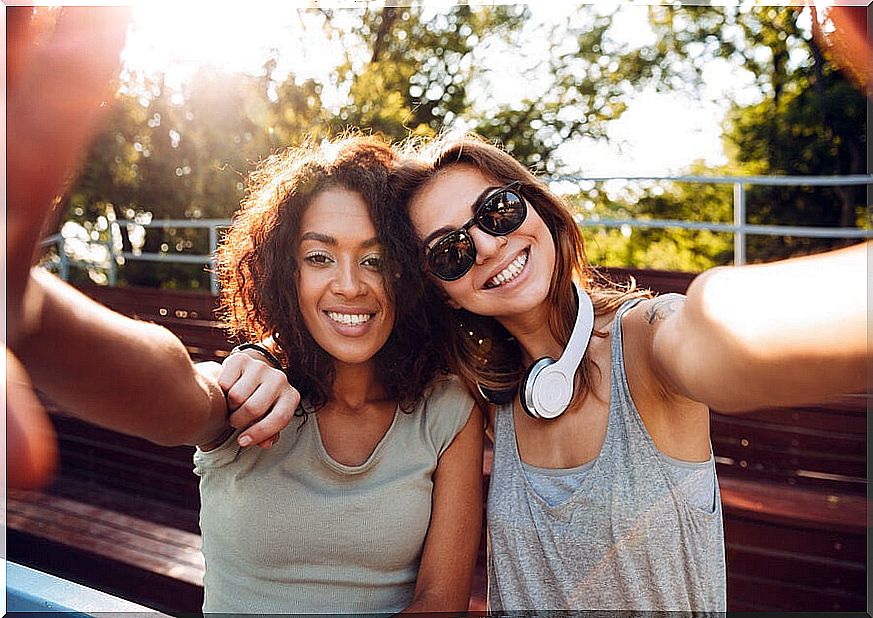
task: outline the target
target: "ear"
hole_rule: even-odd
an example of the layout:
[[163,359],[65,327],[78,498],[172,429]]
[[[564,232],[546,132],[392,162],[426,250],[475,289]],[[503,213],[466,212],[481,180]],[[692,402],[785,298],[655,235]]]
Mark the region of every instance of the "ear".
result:
[[457,310],[461,309],[461,306],[455,301],[446,295],[444,293],[444,299],[450,308]]

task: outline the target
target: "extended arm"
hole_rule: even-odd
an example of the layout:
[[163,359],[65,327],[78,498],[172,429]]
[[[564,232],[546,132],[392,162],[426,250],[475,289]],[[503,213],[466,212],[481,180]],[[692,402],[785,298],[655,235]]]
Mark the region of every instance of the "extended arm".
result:
[[216,380],[197,372],[184,346],[173,334],[160,326],[127,318],[98,304],[48,273],[34,269],[26,297],[26,326],[14,347],[14,352],[27,368],[34,385],[71,413],[87,421],[121,432],[140,436],[164,445],[207,443],[223,433],[227,425],[227,408],[224,396]]
[[675,296],[650,301],[644,311],[653,328],[652,363],[670,391],[724,412],[745,410],[770,405],[793,405],[821,401],[846,393],[865,391],[870,360],[867,349],[867,243],[834,252],[764,265],[715,268],[698,277],[689,288],[686,302]]
[[432,515],[424,546],[412,604],[407,608],[406,612],[465,612],[468,608],[474,568],[481,536],[483,503],[482,462],[484,438],[482,413],[475,405],[466,424],[440,458],[434,479]]

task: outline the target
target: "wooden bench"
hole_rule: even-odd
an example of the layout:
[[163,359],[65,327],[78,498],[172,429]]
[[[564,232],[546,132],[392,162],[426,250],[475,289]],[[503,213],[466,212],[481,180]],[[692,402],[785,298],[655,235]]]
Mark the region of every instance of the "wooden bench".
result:
[[192,447],[169,448],[97,427],[57,414],[52,415],[59,441],[60,467],[56,480],[42,491],[7,491],[7,555],[14,561],[171,614],[199,612],[202,602],[203,557],[200,551],[198,478],[192,473]]
[[[171,614],[199,613],[202,605],[204,561],[200,551],[198,478],[193,472],[193,447],[161,447],[145,440],[96,427],[65,415],[48,401],[58,439],[60,459],[59,472],[53,484],[41,491],[9,491],[7,498],[7,554],[12,560]],[[215,299],[203,293],[88,286],[81,290],[114,310],[139,319],[160,323],[180,337],[194,360],[223,360],[231,346],[212,317]]]
[[[864,611],[866,578],[866,421],[869,399],[862,395],[807,408],[765,410],[738,416],[712,413],[712,433],[724,509],[728,573],[728,609],[732,611]],[[8,492],[8,552],[9,558],[173,614],[199,611],[202,595],[202,559],[199,554],[197,477],[192,472],[191,448],[170,449],[97,428],[58,414],[55,419],[60,444],[61,472],[55,484],[41,492]],[[222,360],[230,346],[211,317],[214,298],[205,294],[173,291],[88,287],[84,291],[114,309],[139,318],[162,323],[180,337],[196,360]],[[617,280],[632,272],[640,285],[661,292],[684,292],[694,275],[613,269],[609,273]],[[480,551],[471,610],[485,609],[484,543]],[[490,451],[487,452],[484,472],[490,473]]]
[[866,459],[866,425],[870,399],[865,395],[845,397],[825,405],[798,408],[761,410],[739,416],[712,413],[712,433],[724,511],[727,549],[729,610],[733,611],[865,611],[866,596],[867,484]]

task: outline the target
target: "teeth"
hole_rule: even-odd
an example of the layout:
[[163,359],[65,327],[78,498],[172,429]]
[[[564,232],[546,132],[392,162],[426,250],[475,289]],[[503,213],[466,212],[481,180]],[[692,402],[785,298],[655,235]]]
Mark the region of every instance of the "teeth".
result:
[[510,281],[522,271],[528,258],[527,251],[521,254],[514,260],[501,272],[494,277],[489,282],[490,286],[497,287]]
[[342,324],[352,326],[356,326],[364,323],[370,320],[373,314],[349,314],[327,311],[326,313],[331,320]]

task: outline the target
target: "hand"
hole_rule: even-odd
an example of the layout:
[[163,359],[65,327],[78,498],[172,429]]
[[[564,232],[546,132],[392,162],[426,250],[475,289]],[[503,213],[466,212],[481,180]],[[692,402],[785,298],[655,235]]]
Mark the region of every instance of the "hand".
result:
[[7,294],[7,327],[5,344],[14,352],[4,351],[7,367],[7,482],[10,487],[32,487],[47,483],[56,464],[56,446],[49,419],[32,390],[27,372],[14,355],[33,315],[39,310],[40,298],[29,289],[28,282],[35,247],[47,217],[71,177],[112,96],[112,79],[117,75],[130,8],[79,7],[55,9],[6,6],[7,32],[7,172],[6,247],[4,266]]
[[15,356],[4,347],[6,367],[6,377],[4,397],[7,409],[6,427],[7,449],[6,463],[10,464],[6,470],[5,478],[9,487],[22,488],[36,488],[45,483],[52,475],[57,464],[57,448],[53,427],[31,387],[29,378],[24,368]]
[[8,343],[12,348],[25,326],[22,322],[28,315],[28,308],[23,306],[34,249],[47,216],[75,172],[91,138],[108,110],[113,97],[112,81],[118,74],[121,54],[131,7],[67,7],[60,9],[25,7],[7,7],[9,39],[7,43],[8,66],[7,119],[7,170],[8,184],[7,239]]
[[243,353],[235,353],[226,358],[222,364],[217,382],[225,394],[230,413],[229,422],[232,427],[245,430],[236,439],[242,447],[252,444],[257,444],[263,448],[267,448],[278,442],[279,432],[293,420],[295,411],[300,401],[300,395],[297,390],[288,384],[286,375],[263,361],[255,359]]

